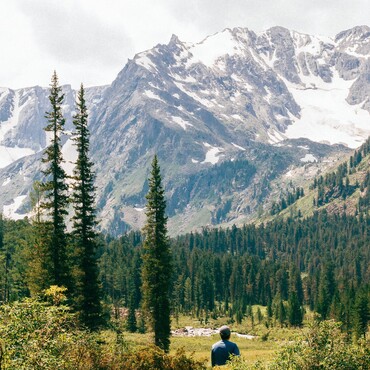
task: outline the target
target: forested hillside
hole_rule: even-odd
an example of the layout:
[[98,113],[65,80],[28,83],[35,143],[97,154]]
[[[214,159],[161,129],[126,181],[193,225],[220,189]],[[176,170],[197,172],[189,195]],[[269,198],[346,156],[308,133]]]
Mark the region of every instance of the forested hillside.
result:
[[[246,225],[242,228],[220,229],[204,229],[202,233],[187,234],[171,241],[175,267],[172,282],[174,312],[190,313],[205,318],[210,315],[230,315],[240,322],[253,304],[270,305],[274,316],[282,322],[289,322],[288,312],[296,295],[299,311],[304,304],[320,313],[324,319],[330,317],[342,320],[345,330],[353,330],[357,319],[356,304],[368,294],[370,281],[370,220],[367,207],[363,206],[359,215],[330,214],[326,211],[316,212],[312,217],[296,220],[291,218],[276,221],[260,226]],[[101,236],[99,251],[99,270],[105,301],[113,304],[117,309],[133,301],[132,308],[140,308],[141,298],[141,233],[132,232],[118,239]],[[27,220],[21,221],[2,220],[1,266],[2,270],[1,293],[3,301],[16,300],[28,295],[31,278],[28,273],[29,261],[27,257],[33,241],[33,229]]]

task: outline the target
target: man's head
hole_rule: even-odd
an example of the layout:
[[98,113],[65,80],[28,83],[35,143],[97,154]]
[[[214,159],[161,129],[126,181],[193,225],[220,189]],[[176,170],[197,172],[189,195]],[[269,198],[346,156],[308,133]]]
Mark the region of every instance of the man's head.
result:
[[223,326],[219,329],[220,335],[222,340],[228,340],[230,338],[231,332],[229,327],[225,325]]

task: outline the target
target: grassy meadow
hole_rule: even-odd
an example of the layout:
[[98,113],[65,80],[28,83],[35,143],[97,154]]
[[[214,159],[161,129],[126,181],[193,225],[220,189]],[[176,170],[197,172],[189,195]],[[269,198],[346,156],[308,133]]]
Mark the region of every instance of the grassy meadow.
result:
[[[239,325],[235,322],[230,322],[230,318],[226,317],[215,319],[209,318],[206,322],[191,317],[183,316],[176,318],[172,318],[172,330],[188,327],[216,329],[225,324],[229,325],[232,331],[231,340],[237,344],[243,357],[247,363],[251,365],[258,361],[264,364],[270,363],[283,345],[296,339],[301,335],[303,329],[297,328],[282,327],[277,323],[273,323],[267,329],[265,318],[259,322],[255,318],[253,323],[250,317],[246,318]],[[211,368],[210,357],[210,352],[212,344],[220,340],[220,336],[217,333],[210,336],[172,336],[171,341],[170,354],[175,354],[178,349],[183,348],[187,355],[193,355],[194,359],[205,360],[208,367]],[[139,350],[152,342],[152,337],[150,333],[144,333],[146,334],[123,332],[123,339],[127,346]],[[256,338],[250,339],[239,337],[235,333],[252,335]],[[262,313],[265,314],[265,307],[260,306]],[[254,306],[252,311],[256,312],[258,306]],[[309,319],[313,316],[309,314],[305,316]]]

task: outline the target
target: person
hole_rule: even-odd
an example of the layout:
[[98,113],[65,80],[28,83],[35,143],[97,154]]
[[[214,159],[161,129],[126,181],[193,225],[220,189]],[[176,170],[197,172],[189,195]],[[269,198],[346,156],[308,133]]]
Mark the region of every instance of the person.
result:
[[229,341],[231,334],[230,328],[227,325],[220,327],[219,332],[222,339],[218,342],[212,345],[211,358],[212,367],[219,365],[225,365],[228,360],[229,360],[231,355],[239,356],[240,354],[238,346],[234,342]]

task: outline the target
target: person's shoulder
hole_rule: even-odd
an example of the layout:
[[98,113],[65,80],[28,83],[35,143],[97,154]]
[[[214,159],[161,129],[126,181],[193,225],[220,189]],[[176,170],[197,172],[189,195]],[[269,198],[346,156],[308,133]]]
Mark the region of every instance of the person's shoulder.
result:
[[220,346],[223,342],[221,341],[223,340],[221,340],[217,342],[212,345],[212,349],[213,349]]
[[229,347],[233,347],[236,348],[234,347],[238,348],[237,344],[235,342],[229,341],[225,341]]

